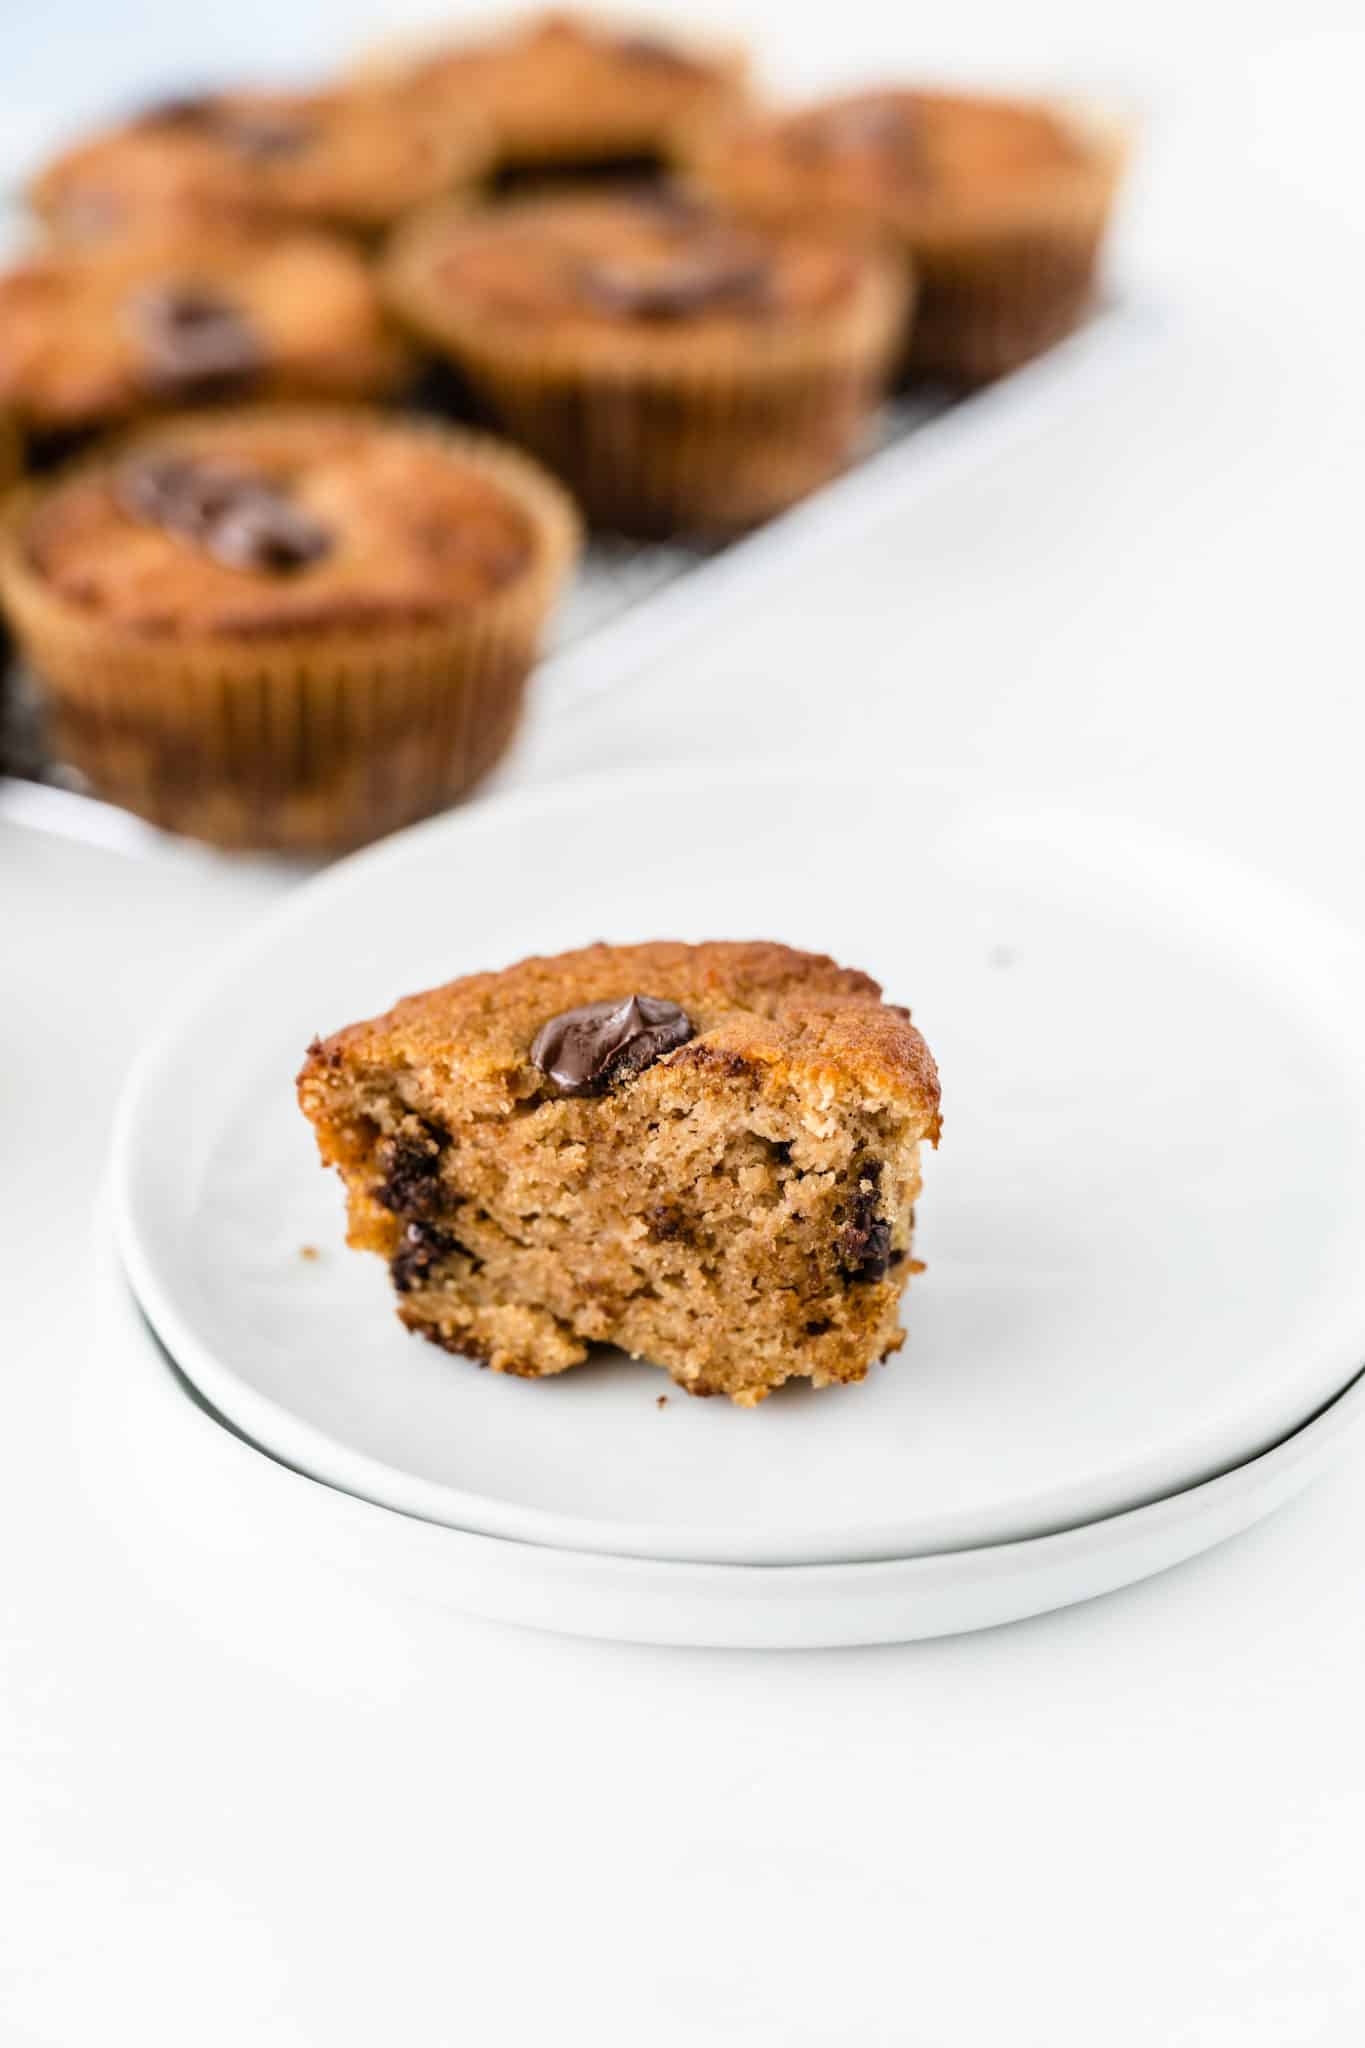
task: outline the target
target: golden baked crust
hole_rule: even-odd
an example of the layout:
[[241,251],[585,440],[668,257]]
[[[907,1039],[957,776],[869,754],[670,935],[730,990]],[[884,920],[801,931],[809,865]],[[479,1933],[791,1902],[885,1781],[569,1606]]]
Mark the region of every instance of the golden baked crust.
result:
[[491,123],[500,165],[573,164],[605,159],[665,156],[678,121],[711,118],[742,102],[747,61],[738,48],[705,48],[587,14],[556,11],[528,17],[497,34],[431,50],[406,69],[405,83],[417,98],[451,109],[475,103]]
[[529,1062],[530,1043],[546,1018],[573,1007],[642,990],[680,1004],[698,1026],[696,1037],[669,1058],[676,1067],[742,1062],[762,1071],[767,1086],[853,1087],[903,1106],[923,1119],[925,1136],[937,1135],[939,1088],[933,1058],[906,1010],[884,1003],[878,983],[864,973],[774,941],[657,942],[620,946],[601,943],[561,955],[531,957],[503,970],[472,975],[403,999],[380,1017],[350,1026],[318,1045],[310,1061],[324,1065],[336,1054],[374,1064],[429,1064],[447,1072],[480,1108],[507,1109],[545,1093],[545,1079]]
[[[529,571],[538,543],[525,507],[481,459],[434,429],[391,422],[358,410],[327,413],[282,408],[168,421],[120,444],[119,451],[78,466],[35,494],[22,542],[28,567],[65,604],[127,632],[158,639],[210,636],[242,640],[343,630],[360,634],[438,623],[487,599]],[[277,485],[332,538],[328,553],[287,576],[227,565],[193,541],[130,510],[121,481],[135,463],[166,453],[185,455]]]
[[[384,269],[395,305],[427,339],[457,355],[494,348],[504,362],[553,363],[571,360],[608,377],[639,376],[657,370],[694,377],[707,372],[763,374],[827,351],[832,338],[898,333],[905,307],[905,288],[880,252],[866,243],[817,229],[761,227],[668,189],[532,196],[485,210],[443,206],[425,211],[399,231]],[[660,311],[660,291],[671,293]]]
[[1041,211],[1046,217],[1081,186],[1089,194],[1098,169],[1112,175],[1117,137],[1113,124],[1062,102],[1038,102],[887,87],[838,97],[797,110],[735,119],[723,131],[706,128],[688,138],[687,157],[704,178],[733,201],[784,217],[850,217],[893,230],[921,251],[948,237]]
[[[904,1010],[884,1004],[870,977],[773,942],[597,946],[463,979],[400,1001],[389,1012],[314,1043],[299,1078],[299,1103],[348,1188],[349,1243],[388,1260],[402,1321],[431,1341],[521,1377],[538,1377],[583,1363],[593,1342],[613,1343],[666,1368],[684,1389],[753,1405],[793,1376],[824,1384],[856,1380],[900,1345],[899,1296],[914,1266],[909,1254],[921,1143],[939,1138],[939,1087],[932,1056]],[[598,1069],[586,1088],[565,1088],[537,1040],[583,1004],[622,1005],[631,995],[670,1015],[681,1030],[637,1063]]]
[[477,179],[489,162],[488,130],[473,110],[428,109],[415,99],[398,106],[384,91],[352,89],[327,92],[238,91],[165,104],[70,149],[47,166],[29,186],[29,201],[57,236],[85,241],[113,240],[164,222],[181,225],[248,218],[334,226],[363,232],[381,229],[406,210]]
[[[349,245],[327,236],[293,233],[279,238],[221,232],[117,244],[45,248],[0,275],[0,404],[37,434],[97,427],[201,396],[363,399],[390,393],[411,370],[411,356],[383,309],[367,265]],[[179,365],[157,331],[170,325],[178,302],[192,318],[197,304],[240,329],[236,366],[230,348],[197,370],[191,345]]]

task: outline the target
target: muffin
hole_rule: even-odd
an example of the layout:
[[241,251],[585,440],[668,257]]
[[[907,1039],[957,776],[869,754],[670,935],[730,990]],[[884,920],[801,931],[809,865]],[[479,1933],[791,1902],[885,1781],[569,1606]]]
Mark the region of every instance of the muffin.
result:
[[593,947],[451,982],[311,1046],[299,1080],[299,1103],[347,1190],[350,1244],[387,1260],[403,1323],[439,1346],[524,1378],[556,1374],[584,1362],[593,1343],[614,1344],[665,1369],[685,1391],[754,1406],[785,1381],[854,1382],[903,1343],[898,1304],[908,1276],[921,1143],[939,1138],[939,1087],[933,1059],[905,1010],[885,1004],[869,976],[776,943],[661,943]]
[[589,15],[555,12],[525,18],[502,32],[431,50],[396,72],[419,102],[458,114],[472,103],[492,126],[498,169],[504,178],[519,173],[553,174],[647,169],[669,161],[678,124],[699,125],[731,111],[743,101],[746,59],[738,49],[691,47],[646,27],[614,23]]
[[415,98],[398,107],[385,92],[353,90],[303,94],[261,90],[237,91],[167,101],[63,154],[43,170],[28,189],[31,204],[57,238],[105,243],[172,224],[181,229],[241,222],[318,225],[362,233],[377,233],[408,209],[473,182],[488,165],[488,131],[474,110],[427,109]]
[[400,230],[384,270],[392,302],[428,344],[448,357],[492,415],[566,479],[596,523],[634,534],[737,531],[777,513],[838,471],[854,452],[900,345],[910,295],[901,267],[889,253],[838,233],[745,225],[665,187],[617,193],[531,197],[480,212],[437,208]]
[[0,590],[17,637],[49,695],[57,750],[99,793],[159,825],[225,845],[308,852],[345,848],[387,832],[455,799],[495,763],[512,734],[543,623],[576,551],[576,520],[560,489],[514,450],[425,424],[392,422],[359,409],[278,407],[173,417],[13,495],[0,524]]
[[686,160],[706,187],[739,210],[768,221],[828,219],[883,231],[908,255],[918,279],[919,295],[909,357],[911,371],[972,386],[1002,374],[1053,345],[1077,325],[1092,298],[1098,256],[1123,166],[1127,144],[1116,123],[1074,107],[903,89],[858,93],[799,111],[732,123],[724,133],[703,125],[687,139]]
[[221,234],[95,248],[50,246],[0,275],[0,409],[7,409],[35,439],[101,428],[165,406],[248,394],[268,398],[372,398],[393,392],[412,371],[412,357],[382,306],[369,270],[352,247],[331,237],[296,231],[275,239]]

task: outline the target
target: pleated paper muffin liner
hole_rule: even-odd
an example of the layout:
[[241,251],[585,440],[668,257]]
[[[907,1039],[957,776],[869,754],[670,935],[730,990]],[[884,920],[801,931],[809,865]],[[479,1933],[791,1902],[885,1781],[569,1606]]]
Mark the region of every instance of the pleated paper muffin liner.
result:
[[[558,486],[519,454],[481,436],[405,423],[405,430],[432,434],[457,457],[501,487],[529,521],[534,559],[511,584],[438,625],[390,623],[237,640],[209,632],[161,640],[84,611],[55,592],[28,560],[24,537],[43,485],[17,491],[0,518],[0,592],[26,657],[45,687],[56,752],[87,779],[95,793],[161,827],[228,847],[307,853],[338,852],[364,843],[450,804],[492,768],[513,736],[545,619],[577,553],[577,516]],[[120,442],[120,454],[143,441],[165,447],[174,428]],[[308,411],[295,419],[336,422],[341,412]],[[107,454],[75,466],[85,470],[108,466]],[[189,416],[174,426],[199,427],[203,416]]]
[[471,302],[456,302],[434,275],[433,256],[453,215],[444,208],[399,233],[385,271],[392,303],[429,346],[444,354],[503,428],[567,481],[593,524],[644,537],[739,532],[781,511],[836,474],[851,460],[901,351],[913,294],[902,264],[868,244],[860,277],[846,304],[768,331],[633,325],[508,325]]

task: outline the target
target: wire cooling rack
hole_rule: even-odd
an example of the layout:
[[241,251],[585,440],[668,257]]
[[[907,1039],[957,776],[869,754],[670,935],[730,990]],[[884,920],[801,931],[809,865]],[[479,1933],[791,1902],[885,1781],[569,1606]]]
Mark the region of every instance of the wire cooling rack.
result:
[[[845,474],[794,509],[740,540],[710,544],[639,544],[622,539],[594,538],[561,608],[533,686],[532,715],[543,720],[588,696],[610,690],[730,609],[752,601],[764,580],[872,525],[892,508],[908,507],[966,467],[998,460],[1076,405],[1085,383],[1120,372],[1154,331],[1151,309],[1118,299],[1102,307],[1082,329],[1039,360],[977,393],[957,398],[940,390],[897,399],[884,407],[862,456]],[[46,745],[39,692],[19,668],[0,694],[0,813],[57,833],[152,853],[172,849],[176,842],[85,794],[79,778]]]

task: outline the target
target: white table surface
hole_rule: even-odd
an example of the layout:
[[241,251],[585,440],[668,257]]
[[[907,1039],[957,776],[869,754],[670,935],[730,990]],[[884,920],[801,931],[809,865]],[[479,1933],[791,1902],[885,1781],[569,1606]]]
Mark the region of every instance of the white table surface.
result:
[[[88,1213],[119,1076],[168,996],[288,880],[204,857],[166,868],[0,824],[0,1372],[0,2045],[425,2048],[447,2043],[863,2043],[1040,2048],[1348,2048],[1364,2021],[1365,1493],[1357,1460],[1247,1537],[1135,1591],[1009,1630],[899,1650],[802,1656],[629,1650],[554,1639],[378,1602],[297,1559],[262,1581],[212,1563],[149,1575],[94,1516],[76,1481],[72,1409],[89,1328]],[[1164,336],[1131,371],[994,472],[970,474],[614,696],[530,730],[503,784],[674,758],[803,752],[903,761],[929,782],[1055,795],[1153,817],[1225,844],[1363,923],[1360,553],[1362,170],[1358,105],[1365,43],[1344,8],[972,4],[899,26],[869,0],[823,9],[770,3],[730,11],[781,24],[788,77],[851,74],[900,49],[907,64],[1125,84],[1148,103],[1153,129],[1120,259],[1170,309]],[[202,9],[64,0],[0,20],[1,141],[12,160],[67,107],[182,70],[202,48],[222,70],[271,50],[299,64],[362,6]]]

